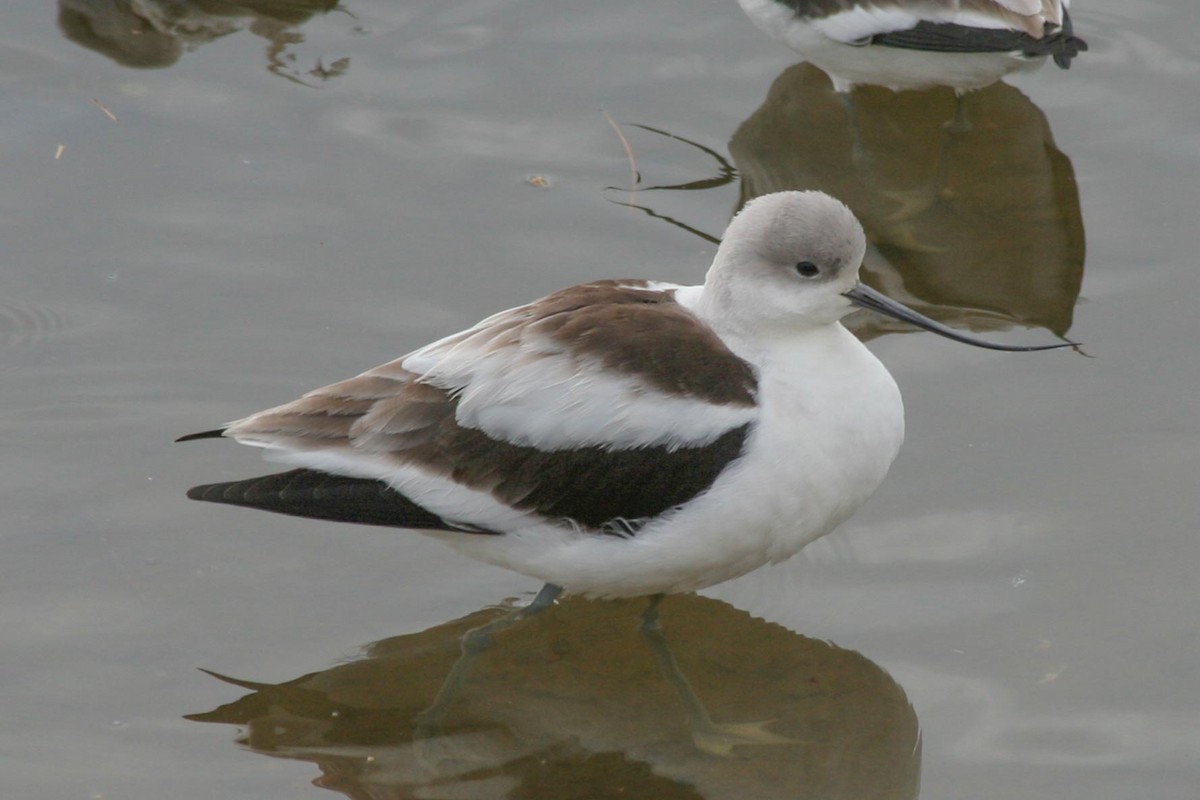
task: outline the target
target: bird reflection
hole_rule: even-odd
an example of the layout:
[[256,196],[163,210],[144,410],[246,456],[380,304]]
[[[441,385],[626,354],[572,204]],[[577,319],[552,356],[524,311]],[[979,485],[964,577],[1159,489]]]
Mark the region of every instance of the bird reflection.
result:
[[358,798],[437,796],[503,798],[706,797],[915,798],[919,786],[920,740],[916,716],[901,688],[880,668],[859,654],[798,635],[709,598],[678,594],[662,600],[660,613],[676,666],[710,720],[725,727],[754,722],[773,737],[770,741],[734,743],[722,757],[695,737],[692,715],[660,657],[641,632],[645,601],[590,601],[572,597],[505,631],[475,667],[446,716],[439,736],[421,738],[415,720],[428,708],[458,655],[462,633],[496,618],[498,610],[485,610],[420,633],[390,638],[370,645],[359,659],[275,685],[216,677],[252,691],[241,699],[188,719],[242,726],[238,743],[260,754],[312,762],[322,772],[315,784]]
[[[718,240],[660,210],[668,202],[649,192],[706,190],[739,181],[739,207],[758,195],[787,190],[821,190],[844,201],[863,224],[869,243],[862,274],[865,282],[944,323],[978,331],[999,330],[1018,325],[1044,328],[1063,338],[1071,326],[1084,272],[1085,235],[1078,190],[1071,161],[1057,146],[1044,114],[1019,90],[1001,82],[959,97],[948,87],[896,93],[880,87],[857,87],[854,106],[847,106],[824,71],[802,62],[778,75],[761,106],[736,130],[729,144],[733,170],[723,157],[681,136],[646,126],[633,126],[695,148],[713,160],[720,176],[673,185],[640,187],[623,203],[708,241]],[[864,339],[901,328],[871,314],[849,316],[844,323]],[[967,110],[973,123],[963,130],[951,124],[959,107]]]
[[314,80],[324,80],[342,73],[348,66],[348,59],[340,59],[327,65],[319,61],[308,71],[298,67],[287,49],[304,40],[294,29],[314,16],[326,13],[337,7],[338,0],[59,0],[59,27],[68,40],[106,56],[121,65],[136,68],[160,68],[172,66],[185,52],[240,30],[248,30],[268,41],[267,54],[270,71],[295,82],[307,84]]
[[[1018,89],[1000,82],[958,98],[946,87],[897,93],[878,87],[856,88],[853,121],[826,74],[807,63],[786,69],[773,83],[763,104],[735,131],[729,151],[741,174],[741,201],[784,189],[819,189],[842,199],[861,220],[870,244],[864,268],[867,282],[942,322],[977,330],[1003,329],[1014,323],[1045,328],[1062,337],[1070,327],[1083,276],[1085,241],[1079,197],[1070,160],[1057,148],[1044,114]],[[883,332],[885,322],[861,316],[847,324],[866,336]],[[973,122],[965,132],[946,128],[960,102]]]

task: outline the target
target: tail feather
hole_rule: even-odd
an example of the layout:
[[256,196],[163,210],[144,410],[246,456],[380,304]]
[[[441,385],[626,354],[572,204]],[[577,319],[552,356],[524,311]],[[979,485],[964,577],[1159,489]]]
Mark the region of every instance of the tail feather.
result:
[[225,434],[225,428],[216,429],[184,435],[176,439],[175,442],[184,442],[209,438],[220,438]]

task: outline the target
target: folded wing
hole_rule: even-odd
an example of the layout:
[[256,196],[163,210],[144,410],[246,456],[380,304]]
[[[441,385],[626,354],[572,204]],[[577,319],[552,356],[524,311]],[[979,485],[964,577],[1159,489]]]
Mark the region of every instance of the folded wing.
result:
[[[755,372],[677,301],[671,286],[609,281],[575,287],[488,318],[475,327],[345,381],[313,391],[298,400],[230,424],[223,435],[267,449],[269,455],[317,473],[327,473],[378,484],[366,488],[343,483],[335,491],[363,497],[384,487],[431,516],[370,510],[351,522],[504,532],[518,519],[557,522],[582,529],[628,533],[642,521],[683,503],[705,490],[741,452],[757,413]],[[292,490],[298,506],[314,510],[311,494]],[[308,472],[289,478],[308,488],[317,478]],[[280,508],[282,500],[273,496],[271,510],[298,513]]]

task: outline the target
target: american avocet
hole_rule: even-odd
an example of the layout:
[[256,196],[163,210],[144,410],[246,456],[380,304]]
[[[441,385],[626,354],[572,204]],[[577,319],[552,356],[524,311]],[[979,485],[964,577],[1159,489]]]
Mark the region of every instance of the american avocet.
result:
[[193,488],[189,497],[303,516],[423,530],[470,556],[546,581],[541,602],[551,601],[560,589],[601,598],[696,590],[787,558],[849,517],[881,483],[902,442],[904,425],[900,392],[885,367],[838,320],[859,305],[963,342],[1007,351],[1051,348],[996,345],[974,339],[911,311],[857,281],[866,246],[863,230],[847,206],[823,193],[792,191],[755,198],[731,222],[702,287],[633,280],[603,281],[577,286],[504,312],[356,377],[312,391],[298,400],[185,439],[225,436],[266,450],[267,457],[299,467],[283,474]]
[[873,84],[900,90],[948,85],[960,91],[984,87],[1013,71],[1036,68],[1050,56],[1060,68],[1069,68],[1071,59],[1088,46],[1074,35],[1068,11],[1069,0],[738,0],[744,11],[761,30],[782,41],[831,76],[838,91],[848,91],[854,84]]

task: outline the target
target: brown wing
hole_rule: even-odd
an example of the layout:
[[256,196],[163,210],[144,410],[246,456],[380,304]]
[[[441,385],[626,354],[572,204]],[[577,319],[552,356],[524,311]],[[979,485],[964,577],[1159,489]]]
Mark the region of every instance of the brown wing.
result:
[[[754,372],[666,292],[611,282],[573,288],[493,318],[473,329],[356,377],[317,390],[292,403],[256,414],[230,426],[224,434],[242,441],[287,451],[303,462],[305,453],[334,454],[364,463],[354,477],[361,479],[364,472],[392,479],[406,467],[488,493],[509,506],[597,530],[617,520],[633,521],[652,517],[689,500],[707,488],[744,447],[754,405]],[[486,379],[503,385],[504,359],[571,359],[582,387],[590,380],[588,371],[637,379],[651,391],[694,399],[696,410],[739,408],[738,414],[696,420],[697,438],[619,447],[558,441],[541,447],[519,444],[460,423],[460,397]],[[440,364],[440,386],[404,367],[409,361]],[[603,427],[621,409],[585,408],[588,423]],[[437,519],[457,518],[453,509],[429,510]],[[462,520],[489,531],[489,520]],[[507,386],[483,387],[503,396]],[[459,376],[460,387],[444,376]]]

